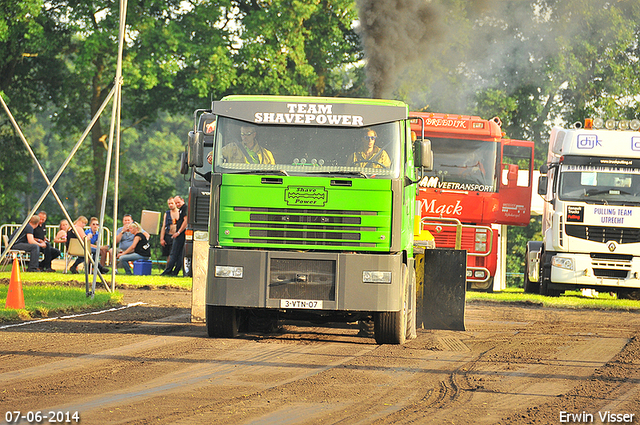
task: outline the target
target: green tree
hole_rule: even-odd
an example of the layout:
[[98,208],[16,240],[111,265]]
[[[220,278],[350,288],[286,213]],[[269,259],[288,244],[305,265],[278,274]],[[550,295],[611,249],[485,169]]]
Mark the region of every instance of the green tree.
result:
[[324,95],[327,89],[327,83],[332,70],[346,63],[358,61],[362,56],[357,37],[352,28],[352,23],[357,18],[354,1],[350,0],[322,0],[310,2],[295,0],[275,0],[267,2],[260,2],[249,0],[233,1],[239,12],[236,18],[239,25],[235,34],[240,42],[233,55],[237,68],[237,81],[231,92],[236,93],[247,93],[293,95]]
[[[56,89],[56,81],[62,73],[63,64],[58,55],[59,50],[68,40],[68,34],[57,25],[49,8],[40,0],[28,0],[17,2],[9,0],[0,0],[0,94],[20,127],[27,124],[33,113],[49,101],[59,99]],[[24,197],[31,194],[30,182],[33,178],[43,180],[41,176],[29,172],[31,163],[27,150],[18,137],[6,113],[3,109],[0,113],[0,147],[2,151],[0,158],[0,222],[22,221],[25,212]]]

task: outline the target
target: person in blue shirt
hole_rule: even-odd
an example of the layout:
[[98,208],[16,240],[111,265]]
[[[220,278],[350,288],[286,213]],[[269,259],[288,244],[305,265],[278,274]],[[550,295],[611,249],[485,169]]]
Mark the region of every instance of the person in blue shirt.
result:
[[[85,231],[85,235],[88,237],[91,244],[91,252],[94,256],[97,246],[99,226],[99,220],[95,217],[90,218],[90,228]],[[83,257],[78,257],[74,263],[69,269],[71,273],[76,274],[77,272],[77,266],[85,261]],[[101,256],[105,257],[108,250],[108,246],[101,246]],[[108,273],[109,269],[105,267],[100,264],[98,264],[99,269],[101,273]]]

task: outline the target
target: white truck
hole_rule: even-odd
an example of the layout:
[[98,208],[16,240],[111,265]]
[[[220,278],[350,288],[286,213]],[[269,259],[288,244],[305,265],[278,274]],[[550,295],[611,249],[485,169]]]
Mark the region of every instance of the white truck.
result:
[[600,292],[616,292],[619,298],[640,299],[640,131],[640,120],[622,121],[587,119],[584,124],[576,123],[572,129],[554,128],[550,136],[547,163],[541,167],[538,192],[545,201],[542,222],[543,241],[530,241],[527,245],[524,286],[525,292],[559,297],[567,289],[593,289]]

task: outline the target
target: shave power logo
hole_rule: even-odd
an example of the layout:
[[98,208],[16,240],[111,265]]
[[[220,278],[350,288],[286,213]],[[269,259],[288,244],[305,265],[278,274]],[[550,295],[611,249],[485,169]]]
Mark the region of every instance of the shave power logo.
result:
[[324,206],[326,203],[328,198],[328,194],[325,188],[320,186],[315,187],[301,186],[288,186],[285,192],[285,200],[288,206]]

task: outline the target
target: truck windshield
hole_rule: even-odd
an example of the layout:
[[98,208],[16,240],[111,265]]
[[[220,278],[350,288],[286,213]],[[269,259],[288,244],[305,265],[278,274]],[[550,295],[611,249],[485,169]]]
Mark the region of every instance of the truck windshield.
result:
[[430,177],[428,186],[438,188],[490,192],[495,192],[497,183],[496,174],[496,166],[498,151],[498,143],[463,139],[441,138],[430,138],[434,161],[433,171],[428,172],[424,175]]
[[400,165],[405,162],[401,155],[401,127],[399,122],[395,122],[376,125],[367,128],[291,125],[258,125],[220,116],[217,125],[214,153],[213,170],[218,173],[246,173],[299,175],[304,174],[336,175],[347,175],[365,178],[377,178],[390,179],[399,176]]
[[640,168],[621,168],[594,166],[563,165],[561,169],[559,188],[559,199],[566,201],[576,201],[601,204],[636,205],[640,204]]

